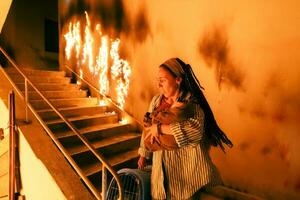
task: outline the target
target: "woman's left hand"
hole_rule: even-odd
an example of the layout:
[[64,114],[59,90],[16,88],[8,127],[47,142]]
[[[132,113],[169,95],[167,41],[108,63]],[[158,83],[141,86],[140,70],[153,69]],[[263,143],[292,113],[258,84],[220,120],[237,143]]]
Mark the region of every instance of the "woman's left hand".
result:
[[149,127],[145,128],[147,137],[151,137],[151,143],[152,145],[155,141],[156,139],[156,143],[157,141],[160,145],[159,137],[158,139],[159,135],[157,127],[157,124],[154,124]]

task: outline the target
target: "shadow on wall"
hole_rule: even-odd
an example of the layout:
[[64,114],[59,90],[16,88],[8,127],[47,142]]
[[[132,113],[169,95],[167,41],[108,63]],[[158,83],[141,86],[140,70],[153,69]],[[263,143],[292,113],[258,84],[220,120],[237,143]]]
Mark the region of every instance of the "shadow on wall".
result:
[[[14,61],[15,59],[15,54],[11,46],[10,46],[4,41],[3,36],[2,38],[0,33],[0,45]],[[6,67],[10,64],[9,63],[5,57],[2,53],[1,51],[0,54],[0,64],[2,67]]]
[[226,27],[222,26],[215,26],[209,30],[204,33],[203,37],[199,39],[198,45],[198,49],[200,54],[203,58],[208,67],[215,68],[215,73],[219,88],[220,89],[223,84],[236,89],[241,90],[245,90],[243,83],[244,79],[244,75],[236,65],[234,64],[232,56],[230,54],[230,47],[228,41],[228,39]]

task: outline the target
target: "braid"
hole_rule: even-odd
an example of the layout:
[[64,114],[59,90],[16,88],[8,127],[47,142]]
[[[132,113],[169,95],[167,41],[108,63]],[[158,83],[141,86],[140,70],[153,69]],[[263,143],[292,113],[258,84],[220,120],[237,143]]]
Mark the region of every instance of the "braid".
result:
[[224,142],[227,146],[232,147],[233,145],[232,143],[226,135],[220,128],[217,123],[215,119],[212,111],[201,89],[204,89],[200,84],[191,67],[189,64],[185,64],[183,61],[178,58],[175,59],[180,63],[185,73],[185,75],[183,78],[183,82],[182,86],[185,89],[181,91],[187,91],[182,95],[184,99],[188,92],[191,92],[193,96],[197,101],[200,105],[205,115],[204,128],[205,132],[210,140],[212,145],[214,146],[218,146],[223,150],[221,151],[225,152],[225,149],[223,145]]

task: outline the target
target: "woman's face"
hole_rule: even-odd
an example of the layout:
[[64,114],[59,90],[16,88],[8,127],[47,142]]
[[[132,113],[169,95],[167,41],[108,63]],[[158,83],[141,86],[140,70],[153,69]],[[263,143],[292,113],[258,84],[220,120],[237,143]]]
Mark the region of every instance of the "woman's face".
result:
[[179,90],[179,85],[181,81],[180,78],[176,78],[170,74],[171,73],[162,67],[159,67],[158,74],[158,86],[161,92],[164,96],[168,98],[174,96]]

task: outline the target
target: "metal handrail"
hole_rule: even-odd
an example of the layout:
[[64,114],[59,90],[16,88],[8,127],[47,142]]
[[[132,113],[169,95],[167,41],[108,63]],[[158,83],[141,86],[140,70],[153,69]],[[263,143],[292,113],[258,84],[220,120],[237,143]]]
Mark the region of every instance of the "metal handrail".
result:
[[[33,88],[54,111],[69,127],[75,134],[86,146],[97,158],[102,164],[102,172],[104,176],[105,174],[106,167],[116,180],[119,190],[119,199],[122,200],[123,198],[123,188],[120,179],[115,171],[101,154],[97,152],[95,148],[89,143],[87,139],[85,139],[73,125],[61,114],[33,84],[27,77],[19,68],[16,64],[9,56],[0,45],[0,50],[5,56],[12,65],[14,67],[18,70],[25,80],[25,85],[27,81]],[[13,84],[14,89],[17,90],[18,94],[24,99],[25,99],[26,105],[32,112],[37,119],[60,150],[70,163],[75,170],[84,181],[92,192],[96,197],[97,199],[101,199],[101,196],[99,195],[97,190],[92,184],[73,159],[68,153],[66,149],[64,148],[56,137],[36,112],[28,101],[26,103],[26,97],[28,100],[28,95],[26,95],[28,88],[25,88],[25,98],[22,94],[17,87]],[[102,196],[105,200],[105,191],[102,191]]]

